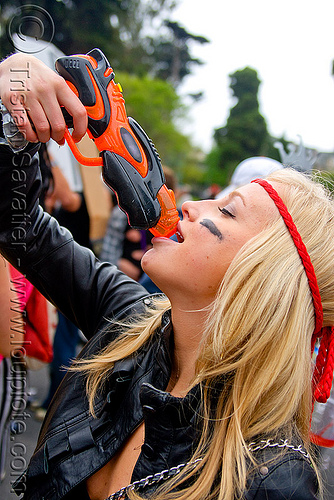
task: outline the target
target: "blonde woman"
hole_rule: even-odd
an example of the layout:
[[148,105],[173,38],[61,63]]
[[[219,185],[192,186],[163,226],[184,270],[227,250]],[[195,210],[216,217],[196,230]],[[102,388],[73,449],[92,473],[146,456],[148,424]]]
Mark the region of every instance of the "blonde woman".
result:
[[[28,144],[24,151],[13,154],[6,144],[1,151],[0,243],[2,253],[69,318],[76,323],[89,340],[60,387],[48,410],[28,471],[13,485],[17,493],[24,492],[24,499],[79,499],[153,498],[158,500],[313,499],[321,497],[321,487],[308,439],[313,399],[326,401],[333,374],[333,335],[330,327],[334,324],[334,204],[323,188],[301,174],[286,170],[275,172],[269,178],[239,188],[222,199],[183,203],[183,221],[178,225],[178,242],[162,238],[153,238],[153,247],[142,258],[143,268],[165,295],[149,295],[141,286],[107,263],[99,263],[90,251],[76,244],[69,233],[38,207],[40,179],[34,154],[39,144]],[[31,56],[19,55],[8,58],[0,65],[0,90],[3,103],[15,115],[18,101],[10,87],[10,74],[29,65],[29,91],[21,91],[21,129],[29,141],[63,140],[64,128],[60,103],[74,116],[74,135],[78,140],[85,133],[87,121],[84,108],[62,79]],[[22,180],[27,217],[14,234],[11,219],[13,184],[19,176]],[[316,368],[312,379],[312,351],[317,337],[322,337]]]

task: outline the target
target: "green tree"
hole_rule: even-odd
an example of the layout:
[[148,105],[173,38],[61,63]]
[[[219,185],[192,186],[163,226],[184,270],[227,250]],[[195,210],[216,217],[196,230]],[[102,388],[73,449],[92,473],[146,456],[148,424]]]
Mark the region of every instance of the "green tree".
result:
[[[13,51],[11,36],[15,30],[21,30],[23,38],[26,35],[49,40],[52,29],[50,23],[54,25],[53,43],[66,54],[85,53],[95,47],[100,48],[106,55],[114,67],[138,75],[150,74],[171,81],[176,85],[190,72],[193,65],[202,63],[190,55],[189,43],[208,43],[204,37],[193,35],[175,23],[167,20],[171,12],[180,0],[47,0],[34,0],[34,2],[18,0],[3,0],[0,9],[0,55],[4,56]],[[44,16],[42,8],[48,13],[49,17]],[[32,19],[39,19],[40,24]]]
[[[274,140],[268,133],[266,122],[259,110],[258,92],[260,83],[256,70],[248,66],[229,75],[230,79],[230,86],[233,95],[237,101],[235,105],[231,108],[230,113],[225,126],[220,128],[216,129],[214,134],[215,146],[209,154],[207,159],[208,169],[208,177],[210,182],[217,182],[222,185],[227,185],[234,170],[234,169],[240,161],[248,157],[260,155],[265,155],[273,157],[273,144]],[[276,151],[274,156],[278,156]]]
[[191,73],[191,70],[194,65],[200,65],[204,63],[197,58],[192,57],[190,51],[189,43],[194,42],[202,44],[209,43],[208,39],[202,36],[191,34],[176,22],[165,21],[164,24],[168,30],[159,37],[150,39],[151,47],[150,53],[152,54],[152,67],[156,76],[171,82],[176,88],[184,78]]
[[188,160],[191,155],[192,147],[189,138],[180,132],[175,125],[176,120],[181,118],[186,112],[186,108],[181,104],[180,99],[173,87],[168,82],[152,78],[148,76],[140,78],[136,76],[121,72],[117,72],[115,81],[119,81],[122,85],[126,106],[128,116],[133,116],[143,128],[154,143],[158,150],[163,164],[167,165],[174,169],[180,180],[184,181],[184,171],[183,166],[187,164]]
[[[2,26],[1,41],[1,51],[3,56],[14,48],[10,45],[10,34],[7,30],[10,24],[10,30],[21,29],[24,35],[36,36],[43,39],[48,38],[50,21],[39,7],[46,10],[54,22],[54,34],[53,43],[66,54],[85,53],[95,47],[99,47],[105,54],[117,64],[123,59],[122,67],[125,68],[128,60],[128,46],[132,43],[134,55],[133,60],[141,60],[144,50],[138,41],[138,35],[142,18],[142,0],[99,0],[95,1],[87,0],[38,0],[24,2],[17,0],[10,0],[1,2],[1,22]],[[40,19],[46,29],[44,34],[37,22],[25,22],[30,17]]]
[[[50,40],[51,27],[47,26],[47,22],[40,7],[48,12],[54,22],[54,35],[52,42],[66,54],[85,53],[95,47],[100,48],[106,55],[115,71],[122,70],[120,81],[124,87],[128,113],[140,123],[155,143],[164,163],[169,165],[178,172],[179,178],[187,180],[187,170],[191,171],[190,178],[195,178],[199,175],[196,168],[195,154],[191,154],[192,147],[188,138],[178,130],[175,119],[187,111],[183,108],[170,79],[164,75],[179,75],[174,79],[179,81],[190,72],[192,65],[201,62],[191,57],[188,43],[204,43],[204,38],[188,33],[177,25],[166,21],[172,10],[180,0],[33,0],[35,2],[15,0],[2,0],[0,10],[0,55],[4,56],[13,51],[14,47],[10,42],[10,36],[15,29],[22,29],[23,35]],[[31,13],[31,18],[39,16],[46,29],[42,37],[38,23],[21,23],[22,19],[28,19]],[[177,64],[179,71],[175,71],[176,59],[170,57],[170,51],[173,44],[177,47],[176,53],[181,57]],[[154,48],[167,39],[169,49],[166,53],[161,49],[154,55]],[[162,25],[165,38],[161,37]],[[163,67],[167,73],[159,71]]]

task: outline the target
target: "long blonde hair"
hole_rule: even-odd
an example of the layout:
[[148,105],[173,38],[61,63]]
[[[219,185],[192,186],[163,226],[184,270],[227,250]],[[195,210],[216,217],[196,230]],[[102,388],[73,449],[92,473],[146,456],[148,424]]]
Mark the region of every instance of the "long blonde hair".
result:
[[[311,339],[314,328],[314,312],[311,293],[303,265],[283,220],[279,218],[246,244],[236,256],[227,271],[208,316],[193,384],[200,384],[202,397],[200,442],[192,458],[204,458],[193,471],[187,470],[165,485],[154,495],[158,499],[201,500],[205,499],[228,500],[242,497],[247,481],[247,459],[255,461],[246,444],[263,435],[274,437],[283,432],[285,437],[300,436],[309,451],[309,429],[312,407],[311,380]],[[275,181],[284,185],[282,197],[308,250],[317,278],[323,305],[325,326],[334,324],[334,203],[323,187],[301,174],[287,169],[270,174],[268,181]],[[92,410],[96,393],[115,361],[134,352],[151,337],[161,322],[162,313],[170,306],[168,302],[156,304],[156,309],[149,311],[149,316],[132,326],[117,340],[94,359],[82,362],[79,369],[87,372],[87,389]],[[193,484],[178,491],[171,491],[176,484],[181,484],[188,476],[193,476]]]

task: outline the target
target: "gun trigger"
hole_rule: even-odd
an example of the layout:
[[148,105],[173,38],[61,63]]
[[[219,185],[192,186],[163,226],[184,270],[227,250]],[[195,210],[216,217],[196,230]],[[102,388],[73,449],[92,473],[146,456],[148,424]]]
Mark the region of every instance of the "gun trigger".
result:
[[86,166],[101,166],[103,165],[103,161],[101,157],[96,157],[92,158],[84,156],[79,150],[70,133],[68,129],[66,128],[64,136],[74,156],[79,163]]
[[73,128],[74,124],[73,123],[73,118],[67,110],[63,107],[61,108],[62,112],[65,122],[66,126],[69,128]]

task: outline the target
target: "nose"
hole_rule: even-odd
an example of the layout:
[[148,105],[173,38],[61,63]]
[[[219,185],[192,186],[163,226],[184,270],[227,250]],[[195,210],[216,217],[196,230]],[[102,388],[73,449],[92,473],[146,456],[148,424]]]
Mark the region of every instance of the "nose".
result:
[[197,219],[201,213],[204,206],[206,202],[206,200],[203,200],[199,201],[187,201],[183,203],[181,209],[182,209],[183,219],[187,219],[191,221],[193,221]]

